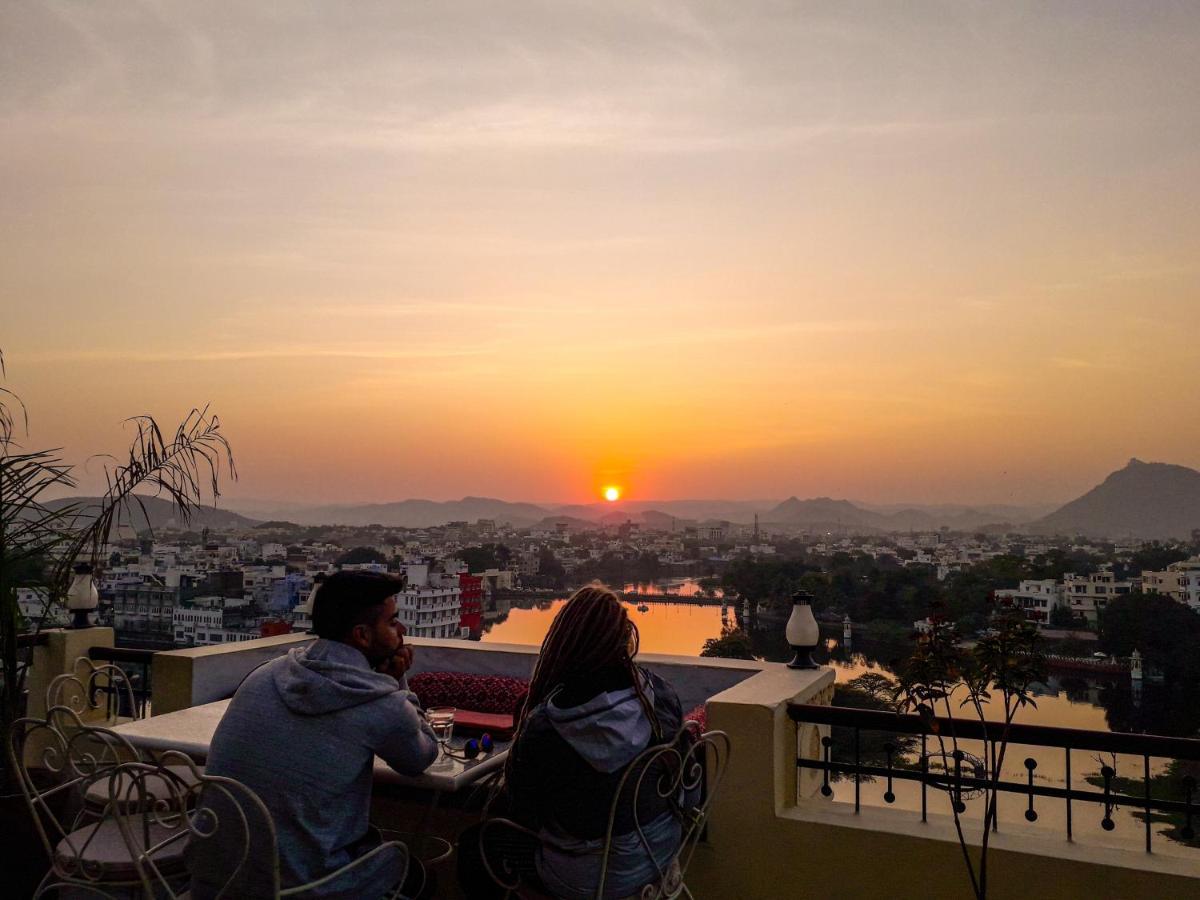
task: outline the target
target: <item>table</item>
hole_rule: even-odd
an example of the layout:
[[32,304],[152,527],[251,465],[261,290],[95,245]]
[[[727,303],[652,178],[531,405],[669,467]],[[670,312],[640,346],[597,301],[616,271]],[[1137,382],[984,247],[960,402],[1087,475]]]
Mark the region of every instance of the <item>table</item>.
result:
[[[149,750],[176,750],[198,758],[207,758],[213,735],[231,700],[226,699],[116,726],[113,730],[125,738],[136,747]],[[507,745],[498,743],[493,751],[469,761],[443,758],[419,775],[405,776],[392,769],[378,756],[374,762],[374,780],[378,783],[425,789],[437,792],[456,792],[476,783],[484,777],[502,768],[507,756]],[[465,740],[456,737],[450,745],[460,750]]]

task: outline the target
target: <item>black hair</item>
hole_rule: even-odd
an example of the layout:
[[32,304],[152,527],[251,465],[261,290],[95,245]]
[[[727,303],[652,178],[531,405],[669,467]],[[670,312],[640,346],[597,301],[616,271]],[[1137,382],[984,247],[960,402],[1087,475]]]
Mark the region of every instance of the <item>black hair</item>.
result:
[[313,632],[323,639],[343,640],[356,625],[372,623],[378,614],[378,607],[404,588],[404,579],[397,575],[368,571],[339,571],[320,581],[312,607]]

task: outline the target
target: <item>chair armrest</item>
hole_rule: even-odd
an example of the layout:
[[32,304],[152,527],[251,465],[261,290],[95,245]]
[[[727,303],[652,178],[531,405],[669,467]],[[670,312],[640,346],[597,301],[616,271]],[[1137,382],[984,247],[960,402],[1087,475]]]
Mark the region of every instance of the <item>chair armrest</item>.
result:
[[[481,824],[479,832],[479,839],[482,845],[488,831],[498,828],[506,828],[527,835],[540,842],[538,833],[509,819],[498,817],[484,820]],[[493,882],[507,891],[514,892],[518,891],[521,886],[519,874],[514,882],[505,881],[492,867],[485,852],[481,850],[480,856],[487,874]]]
[[346,865],[316,880],[309,883],[280,890],[279,896],[284,897],[312,890],[348,873],[387,850],[391,848],[399,849],[404,866],[397,886],[403,883],[406,878],[410,859],[408,848],[400,841],[387,841],[376,846],[366,853],[358,857]]

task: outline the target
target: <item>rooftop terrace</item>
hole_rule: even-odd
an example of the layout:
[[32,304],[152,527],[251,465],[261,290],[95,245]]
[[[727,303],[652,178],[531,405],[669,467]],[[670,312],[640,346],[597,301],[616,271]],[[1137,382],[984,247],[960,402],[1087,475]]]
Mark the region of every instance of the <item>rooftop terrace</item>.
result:
[[[922,810],[879,805],[878,798],[904,780],[916,791],[921,773],[889,767],[860,773],[877,777],[873,783],[854,781],[854,795],[830,789],[827,773],[839,771],[852,779],[853,759],[829,759],[825,740],[834,724],[853,725],[846,712],[828,708],[833,695],[833,670],[792,670],[783,664],[642,654],[639,661],[675,685],[685,708],[706,703],[708,727],[727,732],[733,747],[726,779],[715,800],[707,836],[692,865],[687,882],[698,898],[768,898],[812,892],[831,897],[965,897],[970,890],[945,790],[921,784]],[[999,898],[1167,897],[1200,895],[1200,851],[1167,853],[1161,838],[1147,851],[1136,834],[1119,846],[1094,843],[1077,828],[1070,838],[1056,817],[1043,815],[1039,821],[1002,822],[992,838],[989,896]],[[228,697],[252,668],[312,638],[291,634],[234,644],[154,653],[151,712],[158,715]],[[412,638],[417,653],[413,672],[450,671],[529,677],[537,647]],[[37,647],[30,685],[31,712],[36,715],[39,689],[91,647],[112,645],[111,629],[52,632],[44,645]],[[373,816],[382,827],[402,827],[413,820],[416,797],[380,795]],[[1106,818],[1105,792],[1079,785],[1094,796],[1075,800],[1075,820]],[[1185,759],[1200,759],[1200,741],[1175,741],[1156,750]],[[1064,799],[1040,785],[1026,797],[1013,798],[1044,810]],[[450,833],[476,814],[449,808],[432,826]],[[1165,809],[1182,815],[1186,804],[1167,799]],[[1045,736],[1047,753],[1069,738]],[[1128,805],[1113,786],[1112,802]],[[1121,752],[1151,752],[1131,745]],[[1097,742],[1120,736],[1093,734]],[[449,867],[440,882],[454,881]],[[897,719],[897,731],[912,727]],[[876,806],[859,796],[870,792]]]

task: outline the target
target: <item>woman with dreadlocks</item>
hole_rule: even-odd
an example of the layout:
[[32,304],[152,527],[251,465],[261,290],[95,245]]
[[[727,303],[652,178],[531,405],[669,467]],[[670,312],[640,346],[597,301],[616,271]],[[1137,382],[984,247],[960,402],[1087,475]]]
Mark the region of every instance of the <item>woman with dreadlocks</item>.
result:
[[[682,712],[677,694],[666,682],[637,665],[638,630],[613,591],[595,583],[576,591],[557,615],[545,637],[517,723],[504,777],[509,816],[539,835],[537,839],[500,829],[489,829],[489,846],[480,846],[478,826],[463,833],[459,842],[459,877],[469,898],[495,896],[496,888],[486,876],[480,857],[484,853],[493,871],[516,871],[557,898],[594,898],[604,860],[604,844],[612,802],[627,767],[648,747],[673,741],[681,728]],[[666,870],[678,851],[682,833],[674,809],[676,798],[662,798],[652,789],[643,791],[639,809],[618,807],[605,882],[605,897],[619,898],[635,894]],[[646,843],[636,833],[640,824]]]

